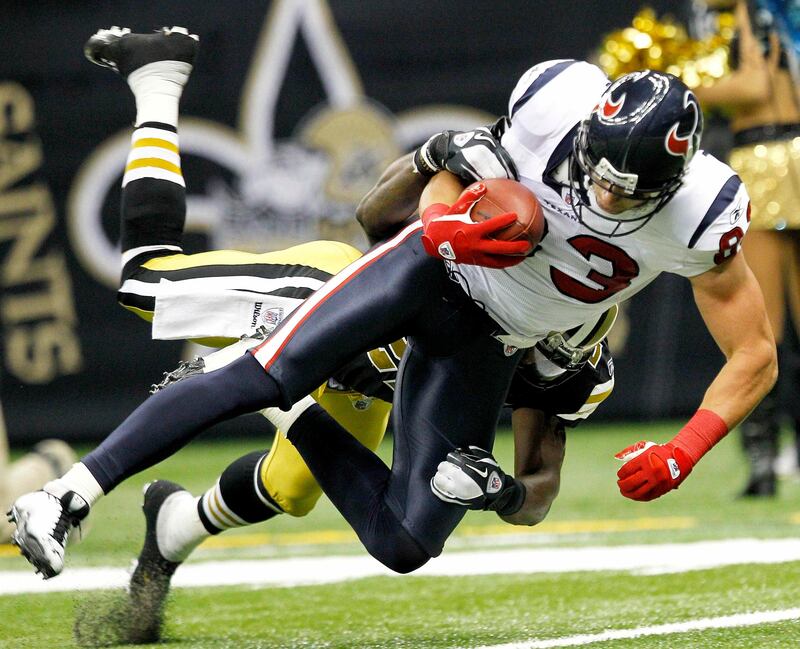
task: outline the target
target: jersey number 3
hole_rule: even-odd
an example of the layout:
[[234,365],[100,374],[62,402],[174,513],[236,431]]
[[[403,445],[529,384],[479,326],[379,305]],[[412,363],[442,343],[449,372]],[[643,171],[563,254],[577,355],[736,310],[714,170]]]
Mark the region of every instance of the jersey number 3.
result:
[[567,240],[567,242],[589,262],[593,256],[607,261],[611,267],[611,275],[606,275],[593,268],[587,275],[587,279],[601,287],[590,286],[554,267],[550,268],[551,279],[556,287],[561,293],[585,303],[598,303],[630,286],[631,282],[639,273],[639,267],[636,261],[620,248],[590,235],[578,235]]

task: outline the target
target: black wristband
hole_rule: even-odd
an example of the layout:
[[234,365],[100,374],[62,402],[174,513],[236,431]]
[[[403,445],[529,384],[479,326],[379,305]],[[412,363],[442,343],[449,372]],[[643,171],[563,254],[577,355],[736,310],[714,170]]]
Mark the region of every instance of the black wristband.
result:
[[431,137],[420,147],[416,151],[413,158],[413,163],[415,172],[426,177],[431,177],[445,168],[450,140],[453,131],[444,131]]
[[428,146],[428,142],[427,142],[416,150],[413,157],[413,171],[418,174],[426,178],[430,178],[440,171],[440,168],[433,167],[433,161],[429,159]]
[[506,476],[509,482],[507,486],[499,493],[497,498],[486,508],[495,511],[502,516],[506,516],[514,514],[520,510],[525,500],[526,492],[524,485],[518,480],[510,476]]

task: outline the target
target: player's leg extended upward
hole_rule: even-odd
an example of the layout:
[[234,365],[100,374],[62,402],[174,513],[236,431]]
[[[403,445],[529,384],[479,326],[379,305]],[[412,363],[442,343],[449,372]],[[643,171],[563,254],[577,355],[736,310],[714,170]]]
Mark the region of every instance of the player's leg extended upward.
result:
[[[282,328],[258,353],[268,373],[249,354],[224,369],[173,386],[149,399],[58,485],[62,493],[48,494],[60,504],[56,517],[74,519],[83,514],[83,507],[75,507],[75,496],[89,505],[128,476],[170,455],[210,423],[275,404],[286,407],[313,389],[353,355],[406,334],[418,332],[423,348],[434,339],[445,346],[460,338],[477,335],[468,326],[473,321],[480,322],[479,335],[489,339],[484,314],[466,299],[455,305],[434,288],[443,282],[460,291],[446,276],[440,262],[426,258],[419,244],[419,228],[412,225],[391,241],[377,248],[331,281],[286,322]],[[440,383],[425,396],[435,402],[443,388]],[[511,370],[503,366],[505,377],[499,376],[503,392]],[[457,321],[467,326],[455,331],[444,326]],[[487,446],[484,433],[479,440],[474,436],[467,441]],[[55,575],[61,566],[57,563],[43,566]],[[453,318],[454,312],[473,311],[460,318]],[[39,556],[40,562],[49,563],[50,556]],[[420,387],[431,382],[425,377],[421,377]],[[496,411],[490,409],[493,428]],[[474,424],[464,429],[475,432]]]

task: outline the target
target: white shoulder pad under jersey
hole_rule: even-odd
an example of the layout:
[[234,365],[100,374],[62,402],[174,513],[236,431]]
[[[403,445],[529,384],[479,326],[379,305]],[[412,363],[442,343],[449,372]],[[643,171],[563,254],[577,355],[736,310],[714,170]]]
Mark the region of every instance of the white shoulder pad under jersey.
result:
[[743,185],[730,167],[702,151],[695,155],[688,169],[683,184],[672,200],[640,229],[624,236],[608,237],[587,229],[579,220],[570,202],[566,170],[577,125],[591,113],[608,82],[597,66],[572,60],[544,62],[525,73],[509,100],[511,123],[501,141],[517,163],[521,181],[539,197],[547,223],[546,232],[534,254],[518,265],[503,270],[459,264],[456,275],[475,301],[479,301],[507,333],[497,336],[509,345],[527,348],[550,331],[563,331],[597,317],[614,303],[624,301],[645,287],[664,271],[691,277],[714,267],[737,252],[748,225],[748,198]]
[[586,62],[568,59],[547,61],[530,68],[520,79],[510,97],[508,111],[512,127],[507,130],[501,142],[514,159],[521,177],[540,179],[543,171],[555,162],[554,155],[562,159],[571,152],[572,142],[571,133],[592,111],[609,82],[604,73],[597,67]]

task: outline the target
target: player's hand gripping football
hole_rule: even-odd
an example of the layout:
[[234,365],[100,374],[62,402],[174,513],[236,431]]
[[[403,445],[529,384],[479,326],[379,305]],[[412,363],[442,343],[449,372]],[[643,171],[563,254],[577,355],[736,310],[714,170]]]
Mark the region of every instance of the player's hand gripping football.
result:
[[619,489],[622,495],[633,500],[642,501],[649,501],[661,496],[680,485],[692,471],[695,462],[683,449],[671,443],[660,445],[646,441],[640,441],[618,452],[615,457],[625,463],[617,472]]
[[505,118],[501,118],[498,123],[490,127],[480,127],[470,131],[443,131],[432,136],[414,154],[413,162],[415,170],[423,176],[430,177],[443,170],[451,172],[467,184],[486,178],[505,178],[518,180],[518,172],[511,157],[499,141]]
[[486,194],[486,185],[479,184],[466,189],[451,207],[439,202],[430,206],[422,213],[423,231],[422,242],[427,253],[432,256],[466,264],[477,265],[494,268],[506,268],[519,263],[524,260],[531,247],[529,241],[504,241],[492,239],[491,235],[502,230],[516,221],[517,216],[512,212],[498,215],[482,222],[473,222],[470,213],[475,204]]
[[509,515],[518,511],[522,505],[525,497],[525,491],[523,485],[511,476],[504,473],[491,453],[476,446],[470,446],[465,449],[457,449],[449,453],[446,460],[438,465],[437,472],[431,480],[431,489],[436,496],[443,501],[462,505],[475,510],[491,510],[503,515]]

